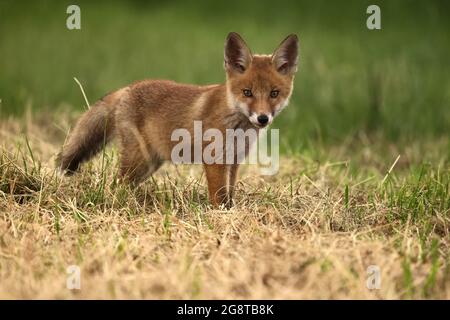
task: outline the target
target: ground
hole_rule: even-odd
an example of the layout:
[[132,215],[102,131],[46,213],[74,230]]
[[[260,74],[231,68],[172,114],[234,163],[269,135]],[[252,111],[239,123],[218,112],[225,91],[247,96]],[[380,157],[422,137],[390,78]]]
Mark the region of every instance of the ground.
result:
[[[5,118],[0,123],[0,298],[35,298],[81,299],[85,298],[216,299],[343,299],[354,298],[361,299],[450,298],[449,211],[450,203],[449,190],[450,172],[446,156],[448,139],[434,140],[432,146],[411,144],[399,151],[396,147],[378,147],[362,137],[328,148],[325,154],[301,153],[281,156],[280,171],[276,176],[262,177],[255,166],[244,167],[239,178],[236,205],[230,210],[214,210],[208,206],[205,180],[198,166],[175,166],[167,164],[151,179],[133,190],[117,182],[117,152],[113,146],[73,177],[65,178],[54,171],[54,159],[75,116],[52,115],[28,116],[21,118]],[[80,267],[80,290],[67,289],[68,269],[72,265]],[[429,164],[422,164],[425,157],[431,158]],[[375,278],[379,269],[379,283]]]
[[[81,30],[68,30],[66,25],[68,1],[0,1],[0,298],[268,298],[450,299],[450,195],[450,80],[449,1],[377,1],[381,14],[381,30],[367,30],[367,8],[373,1],[287,1],[236,0],[218,1],[77,1],[81,11]],[[280,173],[265,178],[255,166],[246,166],[240,173],[235,207],[230,210],[213,210],[208,206],[205,180],[199,167],[167,165],[135,190],[117,183],[117,153],[114,145],[70,179],[55,173],[54,161],[67,133],[82,110],[107,93],[141,79],[168,79],[183,83],[202,84],[224,83],[223,44],[229,31],[239,32],[254,53],[271,53],[288,34],[296,33],[300,40],[299,66],[289,107],[279,115],[271,127],[280,129]],[[80,268],[80,290],[68,290],[66,281],[73,279]]]

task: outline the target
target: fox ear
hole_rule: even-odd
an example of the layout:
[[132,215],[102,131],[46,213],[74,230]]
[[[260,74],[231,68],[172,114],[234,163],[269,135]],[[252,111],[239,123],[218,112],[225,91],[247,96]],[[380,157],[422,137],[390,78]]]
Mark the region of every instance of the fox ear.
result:
[[252,56],[251,52],[246,44],[240,35],[234,32],[230,32],[227,37],[225,44],[224,55],[224,66],[227,71],[231,71],[232,70],[241,73],[245,72],[252,60]]
[[282,42],[272,55],[272,61],[274,65],[278,72],[285,75],[290,74],[294,74],[297,70],[299,43],[297,35],[292,34],[285,38]]

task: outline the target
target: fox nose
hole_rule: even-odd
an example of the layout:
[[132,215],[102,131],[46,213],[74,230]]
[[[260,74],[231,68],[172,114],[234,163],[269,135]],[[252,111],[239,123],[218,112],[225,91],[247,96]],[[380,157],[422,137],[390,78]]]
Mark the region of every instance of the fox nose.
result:
[[267,115],[263,114],[261,116],[260,114],[257,118],[257,121],[260,123],[258,124],[265,125],[268,123],[269,119]]

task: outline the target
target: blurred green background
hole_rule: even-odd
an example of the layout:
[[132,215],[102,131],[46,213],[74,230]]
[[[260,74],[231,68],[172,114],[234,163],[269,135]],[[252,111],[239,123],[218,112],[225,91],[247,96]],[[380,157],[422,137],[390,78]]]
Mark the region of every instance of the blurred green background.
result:
[[[187,83],[205,84],[224,82],[222,43],[230,30],[242,34],[254,53],[270,53],[288,33],[298,33],[301,43],[300,66],[290,107],[281,114],[273,126],[280,128],[284,150],[298,150],[310,142],[334,143],[359,134],[380,136],[387,141],[433,140],[450,134],[450,2],[446,1],[169,1],[43,1],[25,2],[2,0],[0,6],[0,116],[19,115],[28,107],[37,112],[48,112],[68,108],[83,110],[84,100],[72,77],[78,77],[91,103],[108,92],[136,80],[147,78],[164,78]],[[378,4],[381,8],[382,30],[367,30],[366,25],[366,10],[369,4]],[[77,3],[81,8],[81,30],[67,30],[66,25],[66,7]]]

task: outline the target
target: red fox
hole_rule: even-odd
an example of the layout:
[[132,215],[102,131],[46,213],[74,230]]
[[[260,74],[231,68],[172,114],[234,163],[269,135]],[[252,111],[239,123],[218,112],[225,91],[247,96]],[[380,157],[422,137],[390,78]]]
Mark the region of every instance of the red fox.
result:
[[[179,128],[184,128],[192,132],[194,121],[202,121],[203,129],[214,128],[224,133],[227,129],[259,129],[268,126],[287,104],[292,93],[294,76],[297,70],[299,45],[297,36],[293,34],[286,37],[272,55],[257,55],[252,53],[240,35],[232,31],[226,38],[224,53],[224,66],[226,73],[226,84],[202,86],[183,84],[165,80],[145,80],[137,82],[108,94],[93,105],[78,121],[58,156],[58,166],[67,174],[72,174],[78,169],[81,163],[88,160],[101,150],[114,137],[119,138],[120,162],[119,175],[121,179],[133,184],[141,182],[158,169],[164,161],[171,160],[171,151],[176,143],[170,139],[172,132]],[[239,162],[230,164],[216,163],[211,164],[203,163],[206,176],[210,203],[216,207],[222,204],[231,207]]]

